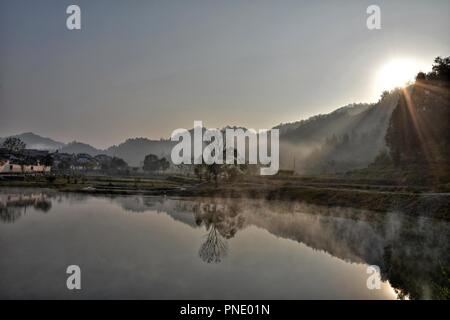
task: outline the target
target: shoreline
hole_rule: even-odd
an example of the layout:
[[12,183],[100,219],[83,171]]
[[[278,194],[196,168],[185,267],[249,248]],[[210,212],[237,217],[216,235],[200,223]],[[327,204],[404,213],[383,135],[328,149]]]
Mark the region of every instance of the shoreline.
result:
[[203,197],[264,199],[270,201],[282,200],[287,201],[299,201],[311,204],[332,207],[349,207],[383,213],[395,211],[411,216],[422,216],[450,221],[450,193],[441,193],[412,190],[389,186],[382,187],[373,185],[351,185],[347,182],[336,186],[329,182],[316,184],[319,180],[308,183],[300,179],[253,179],[222,183],[216,187],[213,183],[200,182],[196,180],[190,180],[180,181],[158,178],[137,179],[114,177],[85,177],[74,183],[50,183],[43,180],[17,181],[0,181],[0,187],[47,188],[63,192],[71,192],[98,195],[129,195],[164,196],[188,198]]

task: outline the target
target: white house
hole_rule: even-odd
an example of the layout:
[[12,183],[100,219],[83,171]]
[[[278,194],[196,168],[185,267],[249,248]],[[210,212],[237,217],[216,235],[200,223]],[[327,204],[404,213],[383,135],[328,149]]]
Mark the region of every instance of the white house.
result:
[[12,163],[8,160],[0,160],[0,174],[11,173],[46,173],[51,171],[51,166],[41,165],[38,161],[37,164],[27,165],[21,165]]

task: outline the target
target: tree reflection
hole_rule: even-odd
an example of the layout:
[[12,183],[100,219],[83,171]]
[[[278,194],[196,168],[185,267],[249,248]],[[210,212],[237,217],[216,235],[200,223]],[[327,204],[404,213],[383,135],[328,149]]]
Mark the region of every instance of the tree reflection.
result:
[[36,210],[46,213],[51,210],[52,204],[51,200],[43,193],[31,193],[27,194],[0,194],[0,221],[6,223],[14,223],[26,213],[28,207],[32,207]]
[[44,199],[35,202],[34,207],[35,209],[41,211],[45,213],[51,210],[52,205],[51,201],[47,200],[48,199]]
[[243,227],[245,219],[240,214],[239,206],[220,201],[210,203],[198,202],[193,206],[193,210],[196,223],[198,226],[204,225],[208,233],[205,241],[201,246],[199,250],[199,255],[201,259],[207,263],[220,263],[227,254],[228,250],[227,240],[231,238]]
[[207,235],[206,240],[201,246],[199,251],[199,255],[202,260],[207,263],[220,263],[224,257],[226,257],[228,250],[228,245],[226,241],[217,229],[214,224],[210,229]]
[[13,223],[17,220],[22,216],[23,209],[18,207],[1,207],[0,210],[0,221],[4,222],[5,223]]

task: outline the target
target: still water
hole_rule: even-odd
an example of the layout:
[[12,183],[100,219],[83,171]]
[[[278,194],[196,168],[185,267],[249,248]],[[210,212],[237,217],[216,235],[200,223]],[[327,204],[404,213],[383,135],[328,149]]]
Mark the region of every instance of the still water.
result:
[[[396,212],[382,214],[346,208],[330,208],[294,202],[205,198],[187,199],[135,196],[97,196],[63,193],[41,189],[24,189],[0,188],[0,298],[7,299],[25,298],[100,299],[319,299],[368,299],[435,298],[448,287],[444,267],[449,265],[450,226],[448,222],[408,217]],[[81,269],[81,290],[69,291],[66,286],[68,265],[78,265]],[[367,265],[377,265],[381,271],[381,289],[367,289]]]

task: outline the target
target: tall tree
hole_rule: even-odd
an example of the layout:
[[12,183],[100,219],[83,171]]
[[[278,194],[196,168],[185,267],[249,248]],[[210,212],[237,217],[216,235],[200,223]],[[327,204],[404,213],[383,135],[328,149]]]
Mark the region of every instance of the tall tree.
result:
[[8,150],[14,152],[20,152],[24,150],[26,146],[26,144],[20,139],[16,137],[9,137],[3,142],[2,147],[7,149]]
[[111,160],[110,165],[110,169],[115,170],[123,170],[127,168],[128,164],[122,159],[117,157],[113,157]]
[[170,165],[168,161],[164,157],[160,159],[156,155],[150,154],[145,157],[143,169],[148,172],[163,171],[168,169]]

